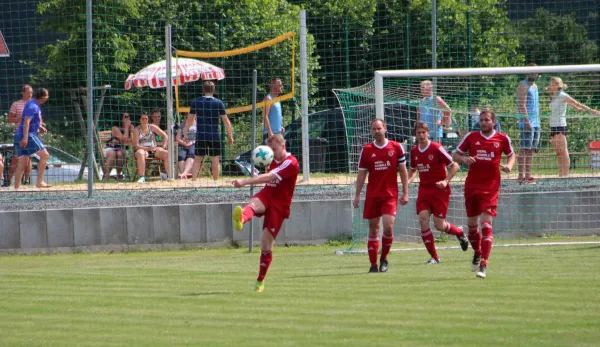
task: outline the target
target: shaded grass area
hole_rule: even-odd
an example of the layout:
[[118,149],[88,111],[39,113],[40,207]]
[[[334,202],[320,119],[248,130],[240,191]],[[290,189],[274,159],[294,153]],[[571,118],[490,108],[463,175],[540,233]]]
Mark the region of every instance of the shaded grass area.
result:
[[399,252],[390,254],[390,272],[383,274],[366,274],[369,265],[366,255],[334,256],[335,246],[276,248],[264,294],[251,293],[258,266],[258,254],[238,249],[110,254],[35,256],[0,256],[0,326],[2,346],[310,346],[438,345],[473,346],[479,345],[532,346],[596,345],[600,338],[600,294],[596,288],[600,277],[600,245],[571,246],[512,248],[498,247],[493,250],[486,280],[477,279],[468,269],[472,254],[454,250],[440,250],[442,264],[429,266],[423,264],[430,257],[423,251]]

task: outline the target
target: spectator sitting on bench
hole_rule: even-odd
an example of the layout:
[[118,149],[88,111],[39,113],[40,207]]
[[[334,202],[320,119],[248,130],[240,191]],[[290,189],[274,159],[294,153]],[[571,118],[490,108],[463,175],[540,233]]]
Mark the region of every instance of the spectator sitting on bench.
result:
[[112,127],[110,139],[107,141],[102,153],[105,160],[103,170],[103,180],[109,180],[110,173],[114,167],[117,172],[117,178],[121,176],[126,160],[126,146],[132,143],[131,139],[131,135],[134,131],[134,127],[131,123],[130,115],[127,113],[122,113],[120,124],[118,123]]
[[[166,128],[167,127],[162,125],[164,124],[161,124],[162,114],[161,116],[161,111],[157,109],[153,109],[150,114],[151,125],[152,124],[156,126],[160,129],[167,133]],[[163,137],[158,134],[155,134],[156,145],[164,148],[167,148],[167,139]]]
[[188,133],[184,134],[183,132],[185,128],[185,121],[177,128],[176,141],[178,144],[178,167],[180,174],[179,178],[183,179],[191,177],[191,172],[196,155],[195,154],[196,130],[196,119],[194,114],[193,119],[193,124],[188,129]]
[[[132,140],[135,155],[138,176],[140,177],[137,183],[146,183],[145,173],[146,167],[146,158],[155,158],[163,162],[165,172],[161,173],[161,179],[164,180],[168,179],[167,172],[168,153],[165,147],[169,136],[162,130],[158,126],[148,123],[148,114],[141,114],[140,125],[134,129]],[[163,138],[163,146],[159,147],[155,141],[155,137],[157,135]]]

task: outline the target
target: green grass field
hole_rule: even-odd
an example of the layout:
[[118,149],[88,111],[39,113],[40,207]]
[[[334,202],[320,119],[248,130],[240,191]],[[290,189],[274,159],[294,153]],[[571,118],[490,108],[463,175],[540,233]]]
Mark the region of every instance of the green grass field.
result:
[[440,250],[442,264],[425,266],[426,251],[397,252],[390,255],[390,272],[383,274],[368,274],[367,255],[335,256],[332,246],[276,248],[264,293],[252,293],[258,264],[258,254],[239,249],[37,256],[0,256],[0,346],[416,346],[597,346],[600,342],[600,270],[600,245],[569,246],[497,248],[493,250],[486,280],[477,279],[469,270],[472,251]]

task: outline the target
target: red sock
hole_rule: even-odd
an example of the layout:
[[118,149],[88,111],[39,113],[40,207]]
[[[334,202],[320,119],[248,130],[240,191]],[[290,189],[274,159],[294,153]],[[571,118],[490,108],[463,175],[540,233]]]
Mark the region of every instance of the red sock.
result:
[[450,235],[454,235],[460,237],[464,236],[464,234],[463,230],[448,222],[446,222],[445,230],[444,231]]
[[247,205],[243,207],[242,214],[242,223],[246,223],[248,221],[252,219],[255,214],[255,212],[254,208],[250,205]]
[[388,236],[389,235],[384,234],[382,238],[382,242],[381,259],[383,260],[387,259],[387,257],[391,249],[394,238],[393,234]]
[[483,238],[481,244],[481,248],[482,264],[487,266],[487,261],[490,255],[493,242],[493,232],[491,223],[482,223],[482,234]]
[[257,280],[258,281],[263,281],[266,275],[270,265],[272,261],[272,251],[268,250],[270,251],[261,251],[259,273]]
[[421,233],[421,237],[427,250],[431,256],[432,257],[436,259],[440,259],[436,251],[434,238],[431,229],[428,229],[424,231],[422,229]]
[[377,237],[369,237],[368,239],[368,243],[367,243],[369,259],[372,267],[377,267],[377,257],[379,249],[379,238]]
[[481,256],[481,246],[480,248],[481,240],[481,234],[476,224],[475,226],[471,226],[467,227],[469,228],[468,238],[471,244],[471,246],[474,250],[476,256]]

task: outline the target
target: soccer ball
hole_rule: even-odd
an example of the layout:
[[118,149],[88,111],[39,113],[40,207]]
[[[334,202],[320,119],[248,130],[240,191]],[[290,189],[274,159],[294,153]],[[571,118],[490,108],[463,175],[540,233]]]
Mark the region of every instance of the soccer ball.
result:
[[274,155],[273,151],[269,146],[262,145],[255,148],[252,153],[252,159],[256,167],[265,167],[269,165],[272,161],[274,159]]

